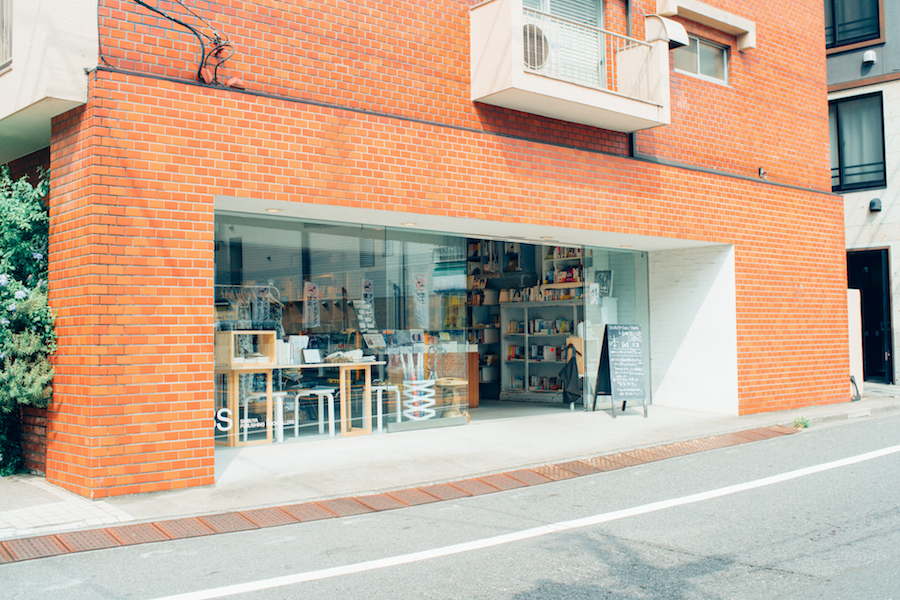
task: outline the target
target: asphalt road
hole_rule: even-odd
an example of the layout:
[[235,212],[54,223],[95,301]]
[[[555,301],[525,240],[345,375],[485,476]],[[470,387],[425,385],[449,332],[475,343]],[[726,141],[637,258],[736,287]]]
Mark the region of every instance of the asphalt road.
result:
[[742,599],[900,599],[900,415],[816,428],[792,435],[529,488],[373,514],[261,530],[74,554],[0,566],[0,598],[9,599],[123,599],[198,598],[387,600],[410,599]]

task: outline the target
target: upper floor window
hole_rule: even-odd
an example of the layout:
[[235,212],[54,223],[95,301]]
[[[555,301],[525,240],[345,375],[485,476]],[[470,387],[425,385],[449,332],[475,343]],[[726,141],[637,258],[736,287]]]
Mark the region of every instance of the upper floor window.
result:
[[679,71],[689,73],[719,82],[727,82],[727,49],[723,46],[691,36],[689,36],[689,45],[680,47],[673,51],[675,69]]
[[12,0],[0,0],[0,71],[6,68],[12,62]]
[[525,8],[543,12],[589,26],[596,27],[602,27],[602,2],[598,0],[522,0]]
[[832,191],[845,191],[884,187],[886,182],[882,97],[881,92],[880,93],[832,101],[829,105],[832,182]]
[[879,6],[880,0],[825,0],[826,48],[832,48],[879,38],[880,34]]

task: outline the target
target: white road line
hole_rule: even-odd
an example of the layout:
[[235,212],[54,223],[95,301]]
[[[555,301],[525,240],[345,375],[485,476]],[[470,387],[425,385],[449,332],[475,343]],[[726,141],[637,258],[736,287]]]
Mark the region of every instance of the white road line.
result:
[[207,600],[351,574],[417,562],[471,551],[538,537],[545,535],[594,525],[720,497],[767,486],[821,472],[854,464],[900,452],[900,444],[868,453],[800,469],[748,482],[690,495],[568,521],[565,521],[501,535],[419,552],[324,569],[163,597],[154,600]]

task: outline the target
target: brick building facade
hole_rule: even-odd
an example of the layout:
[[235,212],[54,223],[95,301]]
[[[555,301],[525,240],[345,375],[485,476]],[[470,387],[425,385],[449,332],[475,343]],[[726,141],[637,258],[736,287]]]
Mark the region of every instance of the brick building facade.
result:
[[[51,303],[57,311],[58,345],[53,402],[46,412],[46,478],[90,498],[213,484],[215,211],[295,210],[307,218],[349,223],[418,221],[431,230],[473,236],[537,239],[542,229],[566,243],[632,249],[648,254],[652,390],[655,403],[744,414],[848,400],[846,285],[842,200],[830,193],[825,59],[821,2],[763,3],[740,0],[606,0],[602,17],[606,30],[644,40],[646,16],[662,13],[692,36],[724,50],[728,79],[716,82],[675,68],[671,52],[667,82],[669,122],[628,132],[606,129],[472,101],[470,16],[482,6],[471,2],[262,2],[230,0],[150,4],[206,33],[226,36],[234,52],[215,74],[223,84],[238,76],[244,89],[198,81],[200,45],[190,30],[131,0],[98,0],[96,7],[97,54],[84,78],[85,99],[52,118],[49,163],[51,178]],[[748,22],[753,26],[753,45],[742,44]]]

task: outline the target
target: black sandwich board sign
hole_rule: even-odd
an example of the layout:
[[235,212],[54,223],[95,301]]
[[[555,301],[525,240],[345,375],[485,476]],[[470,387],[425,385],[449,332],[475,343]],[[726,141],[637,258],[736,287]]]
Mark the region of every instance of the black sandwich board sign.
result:
[[605,330],[603,340],[594,400],[595,409],[597,395],[611,396],[613,419],[616,415],[615,406],[618,401],[622,402],[623,412],[628,400],[639,400],[643,403],[644,418],[648,416],[642,332],[640,325],[607,324]]

